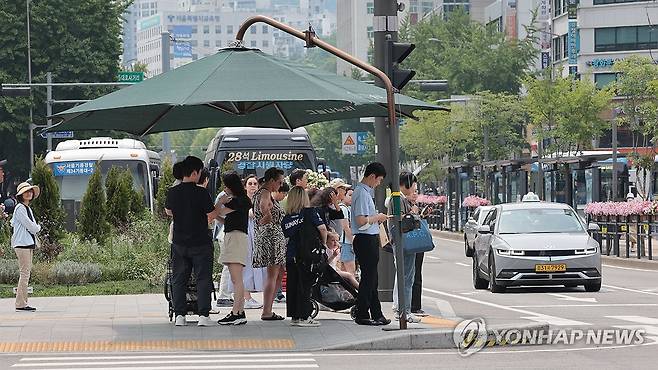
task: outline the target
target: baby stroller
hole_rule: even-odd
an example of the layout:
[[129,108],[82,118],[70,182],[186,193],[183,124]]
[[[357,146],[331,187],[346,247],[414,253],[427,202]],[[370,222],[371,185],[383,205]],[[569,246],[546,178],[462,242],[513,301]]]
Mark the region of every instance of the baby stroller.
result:
[[346,281],[329,265],[325,265],[323,271],[311,289],[311,298],[312,308],[311,317],[315,318],[319,312],[319,303],[335,311],[340,311],[350,309],[350,314],[353,320],[356,316],[356,304],[358,291],[350,283]]
[[[188,282],[186,290],[186,299],[187,315],[198,315],[197,296],[196,278],[193,270]],[[167,266],[168,266],[164,281],[164,295],[168,302],[168,313],[170,322],[172,321],[175,313],[174,311],[172,298],[172,283],[173,279],[172,266],[172,262],[170,257]],[[216,292],[214,286],[212,287],[213,300],[216,300]]]

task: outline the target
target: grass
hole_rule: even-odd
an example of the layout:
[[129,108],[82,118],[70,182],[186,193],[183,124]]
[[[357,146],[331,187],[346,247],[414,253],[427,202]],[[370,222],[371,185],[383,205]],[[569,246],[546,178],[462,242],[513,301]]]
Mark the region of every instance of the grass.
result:
[[[123,281],[114,281],[94,283],[82,285],[73,285],[69,286],[63,285],[50,285],[30,284],[34,290],[33,294],[30,294],[31,297],[75,296],[106,295],[140,294],[155,293],[163,293],[163,286],[155,286],[144,280],[125,280]],[[13,290],[14,285],[6,284],[0,284],[0,298],[11,298],[15,297]]]

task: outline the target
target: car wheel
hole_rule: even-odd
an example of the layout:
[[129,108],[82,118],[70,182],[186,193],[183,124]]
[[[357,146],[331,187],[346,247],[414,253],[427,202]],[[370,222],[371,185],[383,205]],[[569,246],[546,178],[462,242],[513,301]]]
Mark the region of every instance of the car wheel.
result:
[[465,253],[466,257],[473,257],[473,249],[470,248],[468,242],[466,235],[464,238]]
[[602,283],[600,279],[598,282],[591,283],[585,284],[585,290],[588,292],[596,292],[600,291]]
[[495,262],[493,254],[493,250],[492,252],[491,250],[489,258],[489,263],[488,267],[489,271],[489,287],[491,292],[494,293],[502,293],[506,290],[504,286],[497,284],[495,274]]
[[472,261],[473,262],[472,275],[473,284],[475,289],[487,289],[488,287],[488,281],[480,276],[477,260],[476,256],[473,256]]

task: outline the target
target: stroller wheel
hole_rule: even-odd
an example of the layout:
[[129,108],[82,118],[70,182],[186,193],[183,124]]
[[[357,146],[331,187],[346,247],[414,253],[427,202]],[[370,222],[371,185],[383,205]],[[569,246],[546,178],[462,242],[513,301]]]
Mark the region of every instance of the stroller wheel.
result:
[[356,305],[354,306],[352,306],[350,310],[350,315],[353,320],[356,320],[357,313],[356,310]]
[[313,300],[311,300],[312,307],[311,316],[312,318],[316,318],[319,312],[319,306],[317,301]]

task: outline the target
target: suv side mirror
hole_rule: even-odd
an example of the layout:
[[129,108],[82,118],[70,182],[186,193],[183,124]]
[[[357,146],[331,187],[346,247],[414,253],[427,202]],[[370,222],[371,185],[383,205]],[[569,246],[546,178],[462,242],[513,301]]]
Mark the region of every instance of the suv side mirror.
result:
[[492,230],[490,225],[482,225],[478,227],[478,233],[481,234],[488,234],[492,233]]
[[470,223],[476,223],[476,221],[473,217],[469,217],[467,222]]
[[599,232],[600,230],[600,228],[598,224],[594,223],[589,223],[587,229],[588,232]]

